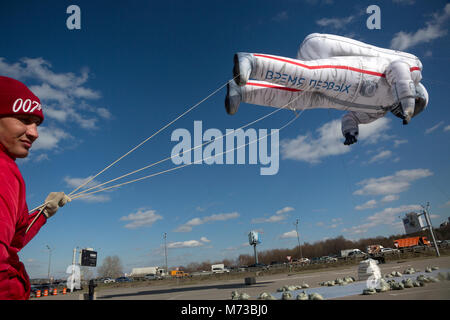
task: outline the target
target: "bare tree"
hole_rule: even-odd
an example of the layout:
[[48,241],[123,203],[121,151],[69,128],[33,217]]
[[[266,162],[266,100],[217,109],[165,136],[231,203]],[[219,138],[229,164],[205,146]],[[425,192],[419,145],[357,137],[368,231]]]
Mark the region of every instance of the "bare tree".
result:
[[102,265],[98,268],[98,273],[100,277],[108,277],[115,278],[123,275],[123,268],[119,257],[117,256],[107,256],[103,261]]
[[81,279],[84,280],[89,281],[89,280],[94,278],[94,273],[93,275],[92,267],[82,266],[81,269]]

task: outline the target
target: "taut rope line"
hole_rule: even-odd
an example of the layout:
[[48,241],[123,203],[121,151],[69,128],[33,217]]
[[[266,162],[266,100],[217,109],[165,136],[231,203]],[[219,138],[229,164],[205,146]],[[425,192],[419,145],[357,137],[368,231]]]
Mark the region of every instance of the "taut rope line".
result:
[[[76,194],[72,194],[74,197],[85,193],[91,190],[99,188],[105,185],[121,179],[151,167],[169,160],[175,156],[171,156],[166,158],[131,172],[114,179],[92,187],[84,190]],[[284,106],[273,111],[268,114],[261,117],[235,130],[243,129],[264,119],[286,108],[287,105],[295,101],[299,97],[297,97]],[[182,154],[195,150],[204,146],[212,142],[213,141],[207,141],[202,144],[186,150],[181,153]],[[222,139],[234,132],[230,132],[226,134],[216,138],[217,139]]]
[[79,186],[72,191],[68,196],[70,196],[78,190],[90,182],[99,175],[107,170],[121,160],[137,149],[162,131],[187,114],[214,95],[229,83],[229,82],[234,80],[234,78],[225,83],[225,84],[221,86],[206,97],[183,113],[167,124],[150,136],[133,148],[106,167],[95,175]]
[[[102,189],[87,193],[80,193],[72,197],[72,199],[75,199],[83,197],[114,188],[146,179],[165,173],[180,169],[189,166],[193,164],[199,163],[199,160],[193,162],[162,171],[149,175],[119,184],[108,187]],[[201,161],[209,159],[213,157],[219,156],[228,152],[237,150],[250,144],[258,141],[272,135],[271,133],[257,139],[249,142],[244,145],[219,153],[201,160]],[[294,118],[290,120],[284,125],[277,130],[280,131],[289,125],[301,115],[305,109],[304,108],[300,114],[296,114]]]

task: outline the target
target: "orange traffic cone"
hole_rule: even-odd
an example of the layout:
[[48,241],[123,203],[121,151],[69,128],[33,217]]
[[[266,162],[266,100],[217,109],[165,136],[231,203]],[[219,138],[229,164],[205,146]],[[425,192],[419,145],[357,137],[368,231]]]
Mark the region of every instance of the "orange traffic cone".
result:
[[48,295],[48,291],[49,290],[45,289],[43,295],[45,297],[49,296]]
[[41,296],[41,290],[37,290],[36,293],[36,298],[42,297]]
[[65,295],[67,292],[67,290],[64,286],[62,294]]
[[53,295],[57,295],[57,288],[54,288],[53,291]]

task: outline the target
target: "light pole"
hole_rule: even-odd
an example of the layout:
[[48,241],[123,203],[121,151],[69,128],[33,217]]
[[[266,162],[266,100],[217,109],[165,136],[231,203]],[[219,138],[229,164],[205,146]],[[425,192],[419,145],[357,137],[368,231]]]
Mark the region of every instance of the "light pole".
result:
[[438,247],[434,234],[433,229],[431,222],[431,218],[430,218],[428,210],[429,208],[429,202],[427,202],[427,204],[426,208],[423,206],[422,206],[424,210],[423,211],[423,212],[425,216],[428,227],[432,237],[434,246],[436,251],[437,256],[440,257],[440,253]]
[[46,246],[49,251],[49,256],[48,271],[48,281],[50,284],[50,274],[51,258],[51,249],[48,244],[47,246],[46,244]]
[[168,273],[168,269],[167,254],[167,234],[165,231],[164,235],[165,249],[165,272],[167,276]]
[[303,259],[301,246],[299,238],[298,227],[299,219],[296,219],[296,222],[294,224],[296,228],[296,231],[298,243],[300,254],[300,258]]

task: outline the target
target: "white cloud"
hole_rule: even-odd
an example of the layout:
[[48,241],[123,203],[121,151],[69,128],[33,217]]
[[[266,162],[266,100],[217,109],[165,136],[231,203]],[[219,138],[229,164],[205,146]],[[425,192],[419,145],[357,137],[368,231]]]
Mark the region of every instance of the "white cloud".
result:
[[343,224],[342,218],[333,218],[332,220],[331,218],[331,223],[329,222],[326,223],[322,221],[316,223],[316,226],[320,227],[329,228],[334,229],[332,228],[337,228],[338,226]]
[[446,4],[442,12],[434,13],[432,19],[424,23],[426,26],[414,32],[406,33],[408,32],[401,31],[395,34],[390,46],[392,49],[403,50],[407,49],[419,44],[426,43],[444,36],[447,34],[447,30],[444,28],[444,24],[450,17],[450,4]]
[[379,178],[374,178],[366,179],[356,184],[363,186],[363,187],[352,194],[359,195],[380,195],[397,194],[408,190],[412,182],[418,179],[424,178],[433,175],[431,171],[427,169],[415,169],[411,170],[405,170],[397,171],[393,176],[387,176]]
[[[78,187],[92,178],[94,176],[90,176],[86,178],[76,178],[68,176],[67,175],[64,179],[64,180],[69,187],[77,188]],[[94,179],[85,185],[85,188],[91,188],[101,183],[99,182]]]
[[64,140],[71,138],[71,136],[67,133],[61,129],[56,128],[52,128],[40,126],[38,129],[39,138],[33,143],[32,149],[33,151],[42,150],[56,150],[60,147],[58,144]]
[[360,234],[365,233],[371,228],[382,225],[390,225],[396,227],[402,226],[402,223],[399,217],[401,214],[419,210],[421,209],[421,205],[405,205],[395,208],[387,208],[368,217],[366,223],[341,230],[344,232],[348,232],[354,234]]
[[42,58],[23,58],[15,63],[8,63],[4,58],[0,57],[0,74],[25,82],[33,93],[40,98],[42,104],[45,117],[58,121],[61,124],[75,123],[85,129],[97,129],[96,125],[99,116],[105,119],[110,119],[111,115],[106,108],[99,108],[91,107],[88,109],[82,107],[86,104],[84,100],[98,100],[101,96],[100,92],[91,88],[85,86],[89,78],[89,70],[86,68],[81,69],[78,75],[72,72],[64,73],[55,73],[52,69],[51,63]]
[[271,19],[274,21],[279,22],[283,21],[288,20],[288,12],[286,11],[282,11],[278,13]]
[[328,228],[336,228],[340,225],[343,224],[342,219],[343,218],[334,218],[333,220],[332,218],[332,224],[328,226],[330,227]]
[[446,203],[439,207],[442,208],[450,207],[450,201],[447,201]]
[[347,16],[349,17],[339,18],[322,18],[316,21],[316,24],[323,27],[331,27],[334,29],[342,29],[347,25],[353,21],[354,21],[355,17],[353,16]]
[[160,215],[156,214],[156,210],[146,210],[140,209],[135,213],[130,213],[129,215],[121,217],[120,220],[123,221],[132,221],[124,226],[126,227],[124,228],[133,229],[139,228],[141,227],[150,226],[158,220],[162,219],[164,218]]
[[436,130],[442,125],[444,124],[444,121],[442,121],[432,127],[425,130],[425,134],[429,134]]
[[205,237],[201,237],[200,240],[201,241],[207,243],[211,242],[211,240],[210,240]]
[[256,218],[252,219],[251,223],[273,223],[282,221],[290,216],[285,213],[295,210],[294,208],[288,206],[276,211],[275,215],[273,215],[268,218]]
[[196,240],[191,240],[176,242],[172,242],[167,245],[167,247],[170,249],[183,248],[190,248],[204,246],[205,244],[211,242],[205,237],[201,237],[200,241]]
[[252,219],[251,223],[272,223],[279,222],[286,219],[286,216],[284,215],[274,215],[267,218],[258,218]]
[[444,129],[443,131],[445,132],[446,131],[450,131],[450,125],[447,125]]
[[384,150],[374,156],[369,160],[369,163],[372,163],[384,160],[392,156],[392,152],[389,150]]
[[[300,135],[293,139],[285,139],[280,142],[281,148],[281,154],[284,159],[303,161],[314,164],[319,163],[321,159],[331,156],[343,154],[348,152],[352,149],[348,146],[343,145],[341,129],[341,119],[336,119],[325,124],[316,130],[317,134],[317,138],[312,137],[310,134],[304,135]],[[389,127],[389,118],[382,118],[368,124],[360,125],[359,134],[359,140],[364,143],[374,144],[381,140],[388,138],[386,132]]]
[[173,242],[168,244],[167,246],[169,249],[178,248],[189,248],[202,246],[205,245],[201,242],[197,240],[186,240],[188,241],[177,242]]
[[[80,186],[85,182],[92,178],[92,176],[90,176],[86,178],[78,178],[67,176],[63,178],[67,186],[74,189],[79,187]],[[92,194],[94,195],[89,195],[82,197],[76,199],[78,199],[85,202],[106,202],[110,200],[110,196],[103,194]],[[101,183],[99,182],[94,179],[87,184],[79,191],[77,191],[77,193],[85,189],[93,187]]]
[[286,206],[288,207],[285,207],[277,211],[276,210],[276,214],[281,214],[285,213],[296,210],[292,207]]
[[356,206],[355,208],[356,210],[360,210],[371,209],[376,207],[377,201],[373,199],[372,199],[361,205]]
[[190,232],[194,226],[196,226],[204,224],[208,222],[221,221],[226,221],[226,220],[238,218],[240,216],[238,212],[233,212],[231,213],[227,213],[215,214],[201,218],[197,217],[190,220],[186,223],[180,226],[175,230],[173,231],[178,232]]
[[407,140],[394,140],[394,146],[395,148],[402,144],[406,143],[409,141]]
[[390,202],[395,201],[399,199],[399,196],[397,195],[387,195],[381,199],[381,202]]
[[278,238],[285,239],[291,238],[295,238],[297,237],[297,233],[296,230],[292,230],[287,232],[286,232],[279,236],[281,237]]

